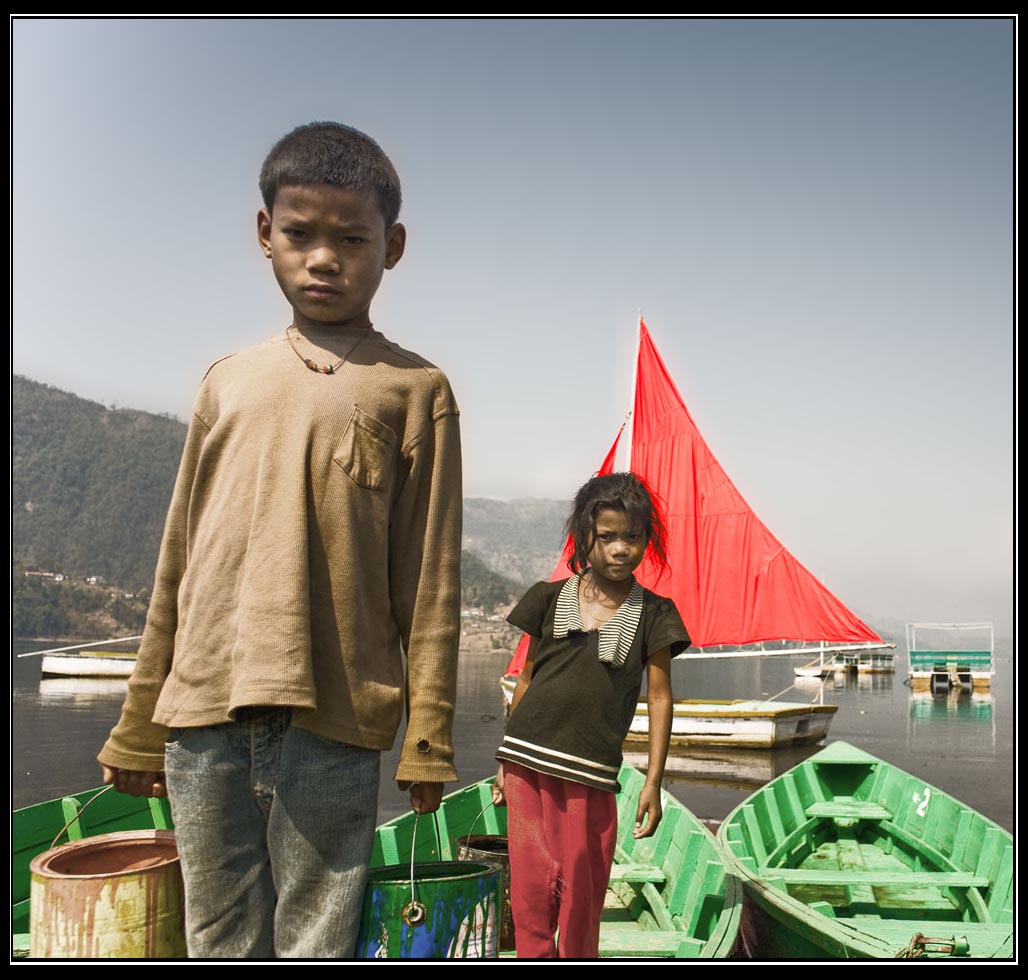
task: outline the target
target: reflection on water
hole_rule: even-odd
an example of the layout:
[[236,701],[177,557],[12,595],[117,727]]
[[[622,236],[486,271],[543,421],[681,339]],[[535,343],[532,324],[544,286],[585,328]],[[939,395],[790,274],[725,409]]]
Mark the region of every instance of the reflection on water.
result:
[[45,677],[39,681],[39,703],[58,702],[70,702],[82,704],[105,700],[113,700],[120,705],[124,699],[128,686],[128,679],[104,678],[95,678]]
[[968,759],[979,758],[988,766],[988,758],[996,754],[997,734],[994,712],[994,700],[991,692],[969,692],[964,689],[955,689],[939,694],[920,692],[910,692],[908,729],[910,739],[930,753],[935,742],[945,746],[952,739],[960,741],[963,755]]
[[955,689],[943,694],[933,694],[929,692],[910,692],[910,719],[916,722],[944,721],[950,723],[991,723],[993,719],[993,698],[991,692],[967,692],[963,689]]
[[[665,788],[677,797],[691,787],[702,785],[744,790],[751,792],[785,772],[822,748],[817,744],[781,748],[776,750],[715,747],[670,747],[665,769]],[[624,759],[628,764],[645,771],[648,759],[646,751],[631,750],[624,753]]]

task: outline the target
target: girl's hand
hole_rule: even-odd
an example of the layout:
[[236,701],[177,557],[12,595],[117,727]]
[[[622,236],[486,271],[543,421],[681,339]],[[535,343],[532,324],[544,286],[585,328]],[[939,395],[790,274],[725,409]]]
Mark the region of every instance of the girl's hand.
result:
[[[660,800],[660,788],[645,785],[640,793],[635,825],[633,829],[633,838],[638,839],[648,837],[653,835],[662,818],[662,808]],[[644,818],[648,818],[644,825]]]
[[492,787],[492,800],[495,806],[506,806],[506,801],[504,789],[504,773],[503,764],[501,763],[498,768],[497,774]]

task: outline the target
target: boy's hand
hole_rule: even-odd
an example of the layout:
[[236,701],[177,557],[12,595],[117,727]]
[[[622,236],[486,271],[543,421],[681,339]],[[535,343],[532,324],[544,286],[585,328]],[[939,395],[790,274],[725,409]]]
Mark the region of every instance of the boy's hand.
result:
[[496,776],[492,786],[492,801],[495,806],[506,806],[506,801],[504,787],[504,770],[502,762],[498,768]]
[[104,785],[109,785],[113,784],[118,792],[137,797],[141,796],[166,798],[165,772],[137,771],[111,767],[101,764]]
[[410,801],[412,809],[415,813],[422,814],[433,813],[440,807],[444,784],[440,782],[398,782],[398,787],[402,790],[409,789]]
[[[661,820],[662,816],[662,808],[660,800],[660,787],[644,786],[640,793],[636,819],[633,831],[633,838],[638,839],[652,836]],[[648,818],[644,826],[644,817]]]

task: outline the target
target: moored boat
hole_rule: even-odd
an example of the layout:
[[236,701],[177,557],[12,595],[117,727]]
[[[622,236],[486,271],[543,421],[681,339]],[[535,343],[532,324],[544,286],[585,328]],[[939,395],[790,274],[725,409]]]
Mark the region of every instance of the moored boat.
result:
[[[662,794],[664,817],[654,837],[635,841],[632,832],[643,775],[627,766],[620,773],[618,844],[601,926],[601,955],[706,958],[727,958],[736,944],[742,912],[742,886],[735,873],[726,873],[724,857],[715,839],[696,817],[666,792]],[[168,801],[135,798],[112,791],[89,803],[101,790],[97,789],[13,811],[12,820],[12,927],[14,956],[29,955],[29,864],[34,856],[50,848],[58,834],[61,841],[129,830],[173,828]],[[375,868],[410,862],[413,844],[415,862],[426,865],[459,859],[458,839],[472,835],[506,835],[506,809],[491,806],[491,780],[483,780],[445,797],[438,814],[417,819],[412,812],[382,824],[376,831],[371,866]]]
[[[956,690],[984,692],[990,690],[995,672],[994,653],[994,631],[992,623],[963,623],[949,624],[927,623],[909,623],[906,628],[909,663],[909,682],[914,691],[935,693]],[[969,648],[964,644],[951,641],[966,639],[969,635],[977,648]],[[938,637],[941,632],[944,638],[943,649],[939,648]],[[925,642],[925,633],[936,642]],[[917,636],[919,629],[921,633],[920,646]]]
[[[698,746],[707,745],[746,748],[771,748],[817,743],[825,738],[838,706],[796,702],[749,700],[718,701],[704,700],[676,700],[673,707],[671,745]],[[629,742],[648,738],[648,719],[645,701],[640,703],[628,735]]]
[[889,652],[879,651],[862,652],[856,656],[856,670],[858,674],[890,674],[895,672],[895,655]]
[[43,656],[41,662],[41,673],[43,677],[124,678],[130,677],[136,662],[136,653],[123,653],[103,651],[97,651],[86,654],[51,654]]
[[869,648],[835,648],[830,657],[825,660],[824,651],[817,659],[793,668],[794,675],[800,678],[825,678],[836,673],[854,673],[863,674],[894,673],[895,669],[894,654],[881,649],[880,644]]
[[747,899],[747,942],[764,956],[794,958],[895,958],[899,957],[1010,958],[1013,954],[1013,837],[992,821],[915,776],[846,743],[835,742],[754,793],[722,822],[717,837],[744,880]]
[[[815,743],[825,738],[838,706],[773,700],[720,700],[678,699],[673,704],[671,739],[672,746],[713,746],[746,749],[765,749]],[[648,736],[648,714],[646,701],[639,701],[626,741],[630,743],[647,740]],[[509,705],[517,679],[507,675],[501,681],[505,704]]]

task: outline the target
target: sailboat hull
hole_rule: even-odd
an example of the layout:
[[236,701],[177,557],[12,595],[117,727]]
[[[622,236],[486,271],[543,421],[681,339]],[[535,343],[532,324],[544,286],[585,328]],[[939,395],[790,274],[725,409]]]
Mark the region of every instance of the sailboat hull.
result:
[[[837,709],[837,705],[816,705],[794,702],[747,700],[690,700],[674,701],[672,721],[671,744],[679,746],[711,746],[750,749],[764,749],[817,743],[825,738]],[[645,741],[648,737],[648,709],[645,701],[639,701],[626,741]],[[517,682],[515,676],[505,675],[500,683],[507,711]]]
[[[688,701],[675,701],[672,720],[671,744],[681,746],[700,746],[704,745],[745,748],[769,748],[817,743],[826,737],[837,706],[765,701]],[[649,738],[647,705],[640,701],[628,737],[629,741]]]
[[47,655],[42,658],[41,667],[41,675],[47,677],[114,677],[121,678],[130,676],[135,666],[136,654],[95,653],[82,655],[73,654],[67,655]]

